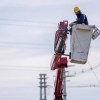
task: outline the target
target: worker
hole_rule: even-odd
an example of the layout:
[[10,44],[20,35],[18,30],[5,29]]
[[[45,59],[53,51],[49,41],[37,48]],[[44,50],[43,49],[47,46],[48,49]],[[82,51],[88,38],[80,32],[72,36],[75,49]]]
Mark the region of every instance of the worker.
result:
[[75,8],[74,6],[74,12],[77,17],[77,20],[69,24],[70,27],[69,32],[70,30],[70,34],[72,34],[72,26],[75,24],[83,24],[88,25],[88,20],[86,15],[81,12],[80,8],[76,6]]
[[77,19],[74,23],[81,24],[89,25],[88,24],[88,20],[86,15],[82,13],[80,9],[78,8],[80,7],[75,7],[74,10],[75,15],[76,13]]

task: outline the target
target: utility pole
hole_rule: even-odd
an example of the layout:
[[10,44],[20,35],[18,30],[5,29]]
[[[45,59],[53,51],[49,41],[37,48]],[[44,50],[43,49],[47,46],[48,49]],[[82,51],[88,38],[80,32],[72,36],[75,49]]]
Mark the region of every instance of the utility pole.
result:
[[[76,75],[71,75],[70,76],[69,71],[66,71],[64,67],[63,72],[63,94],[64,100],[67,100],[67,94],[66,87],[67,89],[66,84],[66,77],[74,77]],[[67,76],[66,74],[67,73]]]
[[46,95],[46,89],[47,87],[46,82],[47,84],[46,79],[47,79],[46,74],[39,74],[40,78],[39,77],[40,81],[39,84],[40,82],[40,87],[39,85],[40,89],[40,100],[47,100]]

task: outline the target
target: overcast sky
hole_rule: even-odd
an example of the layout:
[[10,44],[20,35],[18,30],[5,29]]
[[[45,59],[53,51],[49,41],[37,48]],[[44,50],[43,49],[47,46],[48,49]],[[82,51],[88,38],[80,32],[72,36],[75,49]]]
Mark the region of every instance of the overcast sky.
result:
[[[94,1],[88,0],[76,0],[78,1],[72,0],[1,0],[0,3],[0,100],[39,100],[39,90],[38,85],[39,87],[39,82],[38,78],[40,73],[47,73],[48,79],[48,85],[50,85],[48,88],[47,92],[48,96],[51,95],[48,100],[52,100],[53,99],[54,81],[54,76],[56,71],[51,71],[50,68],[50,64],[53,53],[54,36],[57,29],[57,26],[60,21],[67,20],[69,21],[69,23],[75,20],[76,18],[75,13],[74,15],[73,9],[75,6],[79,6],[82,12],[86,14],[88,18],[89,22],[89,24],[93,25],[95,24],[100,30],[100,1],[98,0]],[[83,70],[87,70],[91,67],[90,66],[94,67],[100,65],[100,37],[94,41],[92,41],[89,56],[88,63],[85,65],[78,65],[73,68],[69,68],[70,73],[79,72]],[[71,100],[90,100],[88,99],[95,100],[100,100],[100,89],[98,88],[68,88],[68,99]],[[100,77],[99,72],[100,74],[100,68],[98,67],[93,71],[91,71],[81,75],[80,74],[75,77],[70,79],[68,86],[75,85],[89,85],[93,84],[100,85],[99,83]]]

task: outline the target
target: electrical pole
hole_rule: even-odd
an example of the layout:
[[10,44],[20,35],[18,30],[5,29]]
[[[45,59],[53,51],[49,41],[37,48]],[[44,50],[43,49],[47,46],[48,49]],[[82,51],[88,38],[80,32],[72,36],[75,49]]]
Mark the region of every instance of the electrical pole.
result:
[[[76,75],[71,75],[70,76],[69,71],[66,71],[64,67],[63,72],[63,94],[64,100],[67,100],[67,94],[66,87],[67,89],[66,84],[66,77],[74,77]],[[67,76],[66,74],[67,73]]]
[[47,77],[46,79],[46,74],[39,74],[40,78],[39,77],[40,81],[40,87],[39,85],[40,89],[40,100],[47,100],[46,97],[46,87],[47,89],[46,81]]

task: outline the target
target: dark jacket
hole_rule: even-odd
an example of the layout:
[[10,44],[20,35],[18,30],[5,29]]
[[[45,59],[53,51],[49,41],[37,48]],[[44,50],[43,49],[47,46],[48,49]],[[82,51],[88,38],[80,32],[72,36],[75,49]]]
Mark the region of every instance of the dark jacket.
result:
[[85,23],[83,24],[88,25],[88,20],[86,15],[81,13],[80,11],[77,15],[76,13],[77,19],[74,23],[81,24]]

